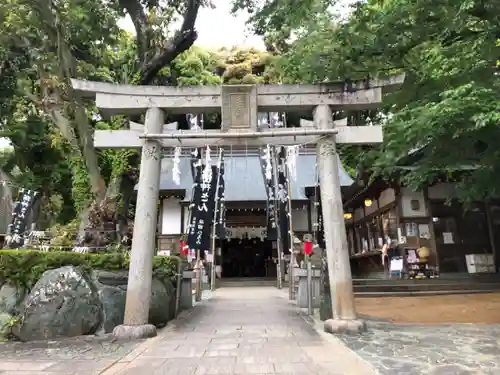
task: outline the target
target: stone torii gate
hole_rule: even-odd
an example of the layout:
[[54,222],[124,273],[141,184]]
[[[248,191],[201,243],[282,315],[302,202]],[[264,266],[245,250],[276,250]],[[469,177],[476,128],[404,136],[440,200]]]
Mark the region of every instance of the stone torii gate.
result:
[[[333,319],[325,321],[325,330],[331,332],[358,332],[364,329],[364,323],[357,319],[354,303],[353,290],[336,152],[336,143],[367,144],[382,142],[382,126],[343,126],[345,122],[334,123],[331,109],[350,111],[376,108],[381,102],[383,90],[395,90],[404,82],[404,74],[379,80],[353,82],[348,85],[344,82],[310,85],[249,85],[166,87],[122,85],[76,80],[72,80],[72,86],[80,95],[95,99],[97,106],[104,115],[128,115],[146,113],[144,126],[132,123],[130,130],[100,130],[95,132],[94,143],[96,148],[142,148],[140,172],[126,302],[124,324],[115,328],[113,335],[122,338],[142,338],[156,335],[156,328],[148,323],[156,226],[156,210],[159,188],[162,148],[184,147],[192,148],[215,144],[219,147],[241,145],[249,147],[260,147],[270,145],[290,145],[308,143],[317,143],[317,161],[319,173],[329,280],[332,297]],[[221,111],[222,117],[221,130],[205,131],[179,131],[175,123],[164,125],[166,114],[214,112]],[[301,121],[301,128],[257,129],[257,112],[289,112],[309,110],[313,113],[313,122]]]

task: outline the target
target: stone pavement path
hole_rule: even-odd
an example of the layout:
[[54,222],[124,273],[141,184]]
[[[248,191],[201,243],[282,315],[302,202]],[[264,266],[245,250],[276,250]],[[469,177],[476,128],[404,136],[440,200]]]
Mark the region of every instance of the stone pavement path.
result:
[[101,375],[133,375],[137,374],[158,375],[220,375],[246,374],[373,375],[373,370],[349,350],[338,340],[330,341],[318,332],[299,315],[296,306],[289,302],[283,292],[272,287],[242,288],[231,287],[217,290],[210,299],[197,306],[189,317],[177,323],[175,327],[166,330],[157,337],[149,341],[146,348],[139,354],[135,356],[130,355],[105,371]]
[[342,340],[353,350],[377,369],[380,375],[500,375],[500,325],[463,324],[426,326],[418,325],[396,325],[384,323],[371,323],[368,332],[358,336],[343,336]]
[[153,339],[135,342],[116,342],[107,337],[89,337],[37,343],[0,343],[0,375],[170,375],[232,375],[236,374],[385,375],[500,375],[500,325],[437,325],[433,326],[397,325],[371,321],[369,331],[359,336],[332,336],[321,332],[321,324],[315,329],[302,318],[295,305],[288,301],[287,294],[272,287],[244,288],[229,287],[218,290],[189,312],[182,313],[180,319],[170,324]]
[[98,374],[128,354],[132,352],[144,342],[142,341],[121,343],[115,342],[108,337],[99,338],[92,336],[44,342],[31,342],[27,343],[17,342],[0,342],[0,375],[94,375]]

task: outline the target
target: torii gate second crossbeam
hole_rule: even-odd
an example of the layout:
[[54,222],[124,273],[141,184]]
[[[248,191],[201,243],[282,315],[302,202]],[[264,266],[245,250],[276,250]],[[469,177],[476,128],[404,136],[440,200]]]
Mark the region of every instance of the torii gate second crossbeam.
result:
[[[216,142],[218,146],[231,145],[263,146],[267,144],[280,145],[316,142],[329,280],[332,297],[333,319],[325,321],[325,332],[361,332],[366,325],[356,317],[351,274],[338,171],[338,159],[336,153],[336,143],[378,143],[382,141],[382,128],[378,126],[336,126],[332,118],[332,110],[359,110],[376,108],[381,103],[383,90],[391,90],[400,86],[404,80],[404,74],[381,80],[353,82],[347,90],[344,82],[315,85],[246,85],[178,87],[164,87],[117,85],[86,81],[72,80],[73,88],[83,95],[95,98],[97,107],[106,114],[137,114],[146,112],[144,133],[140,134],[140,124],[127,131],[97,131],[95,135],[95,146],[101,148],[142,148],[138,193],[126,301],[124,324],[115,328],[113,334],[120,338],[142,338],[156,335],[156,328],[148,323],[152,276],[152,262],[155,244],[156,212],[161,164],[161,149],[167,147],[197,147]],[[173,130],[174,124],[164,125],[165,113],[195,113],[213,111],[217,109],[222,113],[221,131],[196,133]],[[257,130],[257,112],[292,112],[298,110],[312,110],[314,122],[303,122],[303,127],[298,129],[283,128],[264,131]]]

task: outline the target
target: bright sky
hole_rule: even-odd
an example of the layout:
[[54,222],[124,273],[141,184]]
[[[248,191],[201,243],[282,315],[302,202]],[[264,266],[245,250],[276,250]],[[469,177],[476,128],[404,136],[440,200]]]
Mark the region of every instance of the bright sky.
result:
[[[249,46],[264,50],[264,44],[261,38],[252,34],[246,25],[249,15],[243,11],[234,16],[230,13],[231,5],[232,0],[220,0],[215,2],[217,4],[215,9],[205,8],[200,9],[196,22],[196,29],[198,32],[198,38],[195,44],[201,46],[209,48],[240,46]],[[349,5],[355,3],[357,0],[336,0],[331,10],[342,18],[346,17],[349,13]],[[135,33],[134,27],[128,15],[119,22],[120,26],[131,33]]]
[[[231,5],[231,1],[227,0],[217,1],[217,5],[215,9],[205,8],[200,9],[196,22],[196,29],[198,33],[197,45],[209,48],[240,46],[250,46],[261,49],[265,49],[261,38],[253,35],[248,29],[246,23],[249,14],[241,13],[235,16],[230,14]],[[119,25],[126,30],[134,33],[135,31],[129,15],[119,22]]]

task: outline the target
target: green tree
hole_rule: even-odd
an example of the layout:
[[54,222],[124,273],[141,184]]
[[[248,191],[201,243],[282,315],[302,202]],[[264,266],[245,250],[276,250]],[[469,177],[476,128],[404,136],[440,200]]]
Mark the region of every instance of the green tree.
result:
[[[336,22],[334,18],[327,15],[307,25],[280,61],[280,69],[286,80],[293,82],[317,82],[350,78],[378,77],[403,71],[407,74],[406,82],[399,91],[387,95],[379,112],[357,114],[356,123],[385,122],[385,140],[383,145],[369,150],[361,148],[346,148],[355,164],[362,164],[375,175],[392,175],[399,172],[410,186],[419,187],[465,165],[479,166],[475,170],[452,175],[460,181],[460,198],[464,201],[498,196],[499,161],[497,148],[499,133],[499,67],[500,7],[493,1],[442,2],[395,0],[379,1],[374,0],[358,4],[346,22]],[[397,167],[398,162],[412,150],[422,148],[418,169],[402,173]]]
[[294,34],[303,29],[305,25],[316,22],[316,20],[321,19],[328,10],[331,5],[331,0],[267,0],[263,1],[249,0],[232,0],[232,12],[244,11],[250,14],[248,22],[255,34],[263,37],[267,51],[276,54],[281,54],[288,50],[291,40]]
[[[114,119],[108,123],[96,121],[96,112],[92,104],[72,90],[69,79],[76,78],[141,84],[162,83],[161,70],[170,64],[177,56],[191,47],[197,36],[194,26],[199,8],[205,5],[202,1],[193,0],[165,2],[132,0],[100,1],[81,2],[69,0],[39,1],[9,0],[0,4],[0,18],[2,22],[0,33],[0,54],[2,81],[7,80],[9,93],[0,104],[2,111],[8,113],[12,121],[4,123],[5,135],[12,138],[26,130],[28,125],[24,118],[30,118],[29,123],[33,124],[33,115],[51,128],[53,123],[57,128],[58,133],[41,126],[67,159],[73,174],[73,195],[77,209],[82,210],[93,198],[98,203],[105,200],[112,201],[118,196],[128,164],[134,160],[134,154],[112,151],[99,153],[93,148],[92,133],[95,126],[116,128],[128,124],[122,119]],[[132,39],[117,26],[117,21],[126,14],[130,15],[136,30],[136,38]],[[167,31],[170,23],[179,19],[183,22],[180,28],[172,33]],[[24,155],[22,147],[16,143],[23,163],[33,165]],[[15,112],[23,115],[14,119],[11,115]]]

